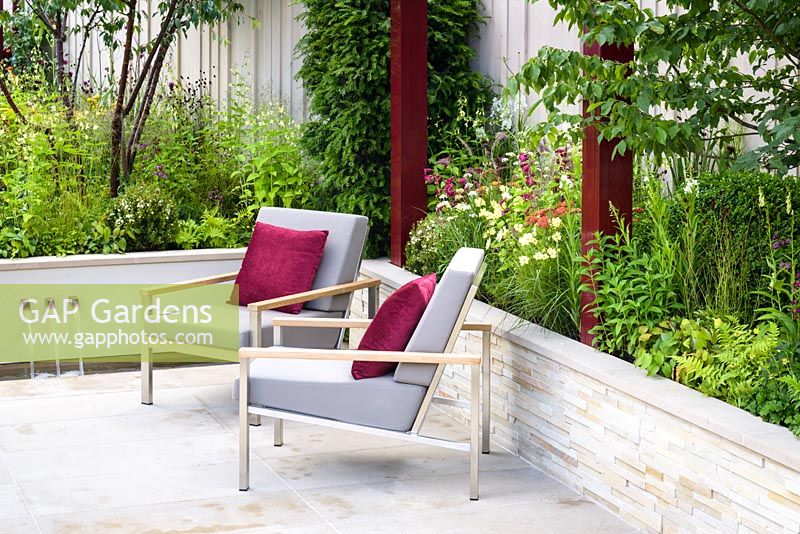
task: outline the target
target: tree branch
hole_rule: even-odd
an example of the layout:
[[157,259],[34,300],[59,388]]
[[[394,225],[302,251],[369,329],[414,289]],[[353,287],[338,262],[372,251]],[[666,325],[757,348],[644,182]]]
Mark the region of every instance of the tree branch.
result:
[[27,124],[27,120],[15,103],[11,94],[2,76],[0,76],[0,91],[4,96],[9,106],[15,114],[20,120],[23,124]]
[[126,116],[131,112],[135,104],[142,86],[151,66],[153,60],[159,49],[161,44],[170,28],[178,2],[178,0],[171,0],[166,17],[162,23],[160,31],[155,41],[141,70],[139,78],[131,92],[128,103],[124,108],[123,115]]
[[758,130],[758,126],[755,124],[745,121],[742,119],[733,114],[730,114],[729,117],[737,123],[746,128],[753,130]]
[[779,38],[764,20],[744,3],[740,0],[733,0],[733,3],[743,11],[752,17],[756,24],[772,38],[771,44],[779,46],[786,52],[786,59],[790,61],[794,66],[800,68],[800,64],[796,58],[800,57],[800,52],[799,52]]
[[36,15],[48,29],[51,33],[55,33],[55,27],[47,15],[39,4],[28,0],[28,5]]
[[123,137],[123,109],[128,80],[130,76],[130,61],[132,53],[132,44],[136,14],[137,0],[129,0],[123,56],[118,88],[111,123],[111,153],[109,193],[112,198],[117,196],[120,183],[120,177]]
[[72,84],[71,101],[73,106],[76,99],[79,72],[87,43],[95,26],[94,21],[96,16],[100,14],[102,10],[102,6],[95,9],[86,25],[81,46],[74,68],[74,74],[72,80]]
[[126,155],[124,162],[126,176],[131,174],[137,152],[137,148],[145,123],[149,116],[153,100],[157,89],[161,71],[167,53],[171,45],[171,40],[175,32],[169,33],[169,39],[164,39],[161,43],[152,68],[149,74],[148,84],[143,99],[142,104],[139,109],[131,132]]

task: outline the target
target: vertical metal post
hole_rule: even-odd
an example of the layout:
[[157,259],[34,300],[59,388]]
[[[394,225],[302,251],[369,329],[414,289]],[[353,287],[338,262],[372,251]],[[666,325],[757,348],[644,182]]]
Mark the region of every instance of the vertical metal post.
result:
[[[276,417],[273,421],[273,442],[274,446],[278,447],[283,445],[283,420]],[[273,346],[280,346],[282,342],[282,327],[278,326],[273,326]],[[255,416],[259,418],[259,425],[260,423],[260,416]]]
[[[582,196],[582,253],[586,253],[590,247],[588,243],[594,239],[596,231],[607,234],[619,231],[610,207],[613,206],[628,227],[630,223],[632,207],[633,169],[632,153],[628,150],[624,156],[617,155],[612,159],[614,148],[619,140],[604,140],[598,143],[598,132],[592,125],[586,128],[583,143]],[[584,45],[583,54],[598,56],[603,59],[621,62],[629,62],[633,60],[633,47],[622,47],[614,45],[601,45],[587,42]],[[580,338],[583,343],[591,345],[594,337],[588,332],[597,324],[597,320],[592,312],[593,292],[582,292],[581,299]],[[584,101],[584,114],[587,114],[589,101]]]
[[479,484],[480,433],[480,374],[481,370],[478,365],[469,366],[471,370],[470,427],[470,500],[478,500],[479,494],[478,488]]
[[249,424],[248,416],[249,392],[249,376],[250,358],[240,358],[239,397],[239,491],[247,491],[249,488]]
[[[260,347],[262,343],[262,320],[260,312],[252,311],[249,312],[250,318],[250,324],[251,330],[250,335],[251,347]],[[261,416],[257,414],[249,414],[249,424],[252,426],[261,426]]]
[[373,319],[376,314],[379,307],[380,290],[380,286],[374,286],[368,288],[368,318]]
[[277,418],[274,421],[273,433],[274,443],[274,447],[279,447],[283,445],[283,429],[284,423],[283,419]]
[[[284,423],[283,419],[277,418],[273,418],[273,444],[275,447],[279,447],[283,445],[283,433]],[[273,326],[273,345],[278,346],[282,346],[282,338],[283,328],[279,326]]]
[[[143,337],[141,347],[141,403],[145,405],[153,405],[153,349]],[[151,304],[152,298],[149,296],[142,296],[143,309],[147,309],[147,306]]]
[[482,354],[481,365],[482,375],[481,384],[482,388],[481,401],[481,410],[482,422],[481,426],[482,432],[482,452],[487,455],[490,451],[491,413],[491,331],[487,330],[482,332]]
[[427,209],[427,193],[424,181],[424,171],[427,161],[427,0],[391,0],[391,24],[390,47],[391,81],[391,260],[396,266],[404,263],[404,251],[412,225],[425,216]]

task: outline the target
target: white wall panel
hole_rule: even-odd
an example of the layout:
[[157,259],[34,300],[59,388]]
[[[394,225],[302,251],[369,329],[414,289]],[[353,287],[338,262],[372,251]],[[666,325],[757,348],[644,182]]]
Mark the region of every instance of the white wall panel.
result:
[[[177,44],[171,56],[171,73],[164,76],[183,76],[192,80],[209,78],[211,94],[223,104],[227,97],[227,84],[233,79],[232,72],[235,68],[252,87],[257,99],[263,97],[282,100],[297,119],[306,118],[309,111],[302,85],[295,77],[303,61],[295,56],[294,47],[305,30],[298,19],[303,7],[292,0],[245,0],[243,14],[220,25],[192,30]],[[579,42],[577,32],[567,28],[565,24],[553,25],[554,11],[546,1],[508,0],[484,0],[482,10],[487,19],[473,45],[478,53],[473,66],[489,76],[500,85],[530,57],[534,56],[541,47],[546,45],[578,50]],[[82,72],[98,81],[108,79],[105,70],[113,61],[102,49],[102,42],[93,38],[88,45]],[[154,19],[142,21],[140,34],[142,39],[155,35],[158,30],[158,21]],[[641,6],[663,11],[665,7],[661,0],[641,0]],[[74,36],[70,41],[70,53],[77,54],[79,42]],[[155,9],[156,0],[140,0],[141,5]],[[543,118],[542,111],[535,111],[534,120]],[[534,102],[537,96],[531,95],[527,101]],[[250,17],[258,21],[255,28]],[[115,59],[119,63],[119,51]]]

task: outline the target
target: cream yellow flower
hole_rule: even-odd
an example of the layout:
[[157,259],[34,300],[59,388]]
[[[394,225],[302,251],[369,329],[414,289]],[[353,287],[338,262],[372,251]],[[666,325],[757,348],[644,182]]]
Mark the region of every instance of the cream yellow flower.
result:
[[526,233],[521,236],[520,235],[519,241],[520,245],[525,246],[529,245],[534,244],[536,243],[536,239],[534,235],[531,233]]

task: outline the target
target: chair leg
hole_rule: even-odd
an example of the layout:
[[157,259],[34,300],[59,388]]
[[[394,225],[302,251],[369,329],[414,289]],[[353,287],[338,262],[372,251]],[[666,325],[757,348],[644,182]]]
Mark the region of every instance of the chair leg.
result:
[[153,405],[153,352],[152,347],[143,345],[141,355],[141,403],[145,405]]
[[249,388],[249,370],[250,360],[245,358],[240,361],[239,421],[239,491],[247,491],[249,488],[249,433],[250,430],[248,408]]
[[491,413],[491,331],[484,331],[482,334],[482,358],[481,363],[482,375],[481,384],[482,388],[481,401],[482,431],[482,453],[486,454],[490,454],[490,437],[491,425],[490,421]]
[[250,426],[252,426],[256,427],[261,426],[261,416],[257,414],[249,414],[249,422]]
[[274,446],[279,447],[283,445],[283,419],[276,418],[274,421]]
[[476,365],[471,366],[470,433],[470,500],[478,500],[479,496],[479,464],[481,445],[480,422],[480,379],[481,369]]

